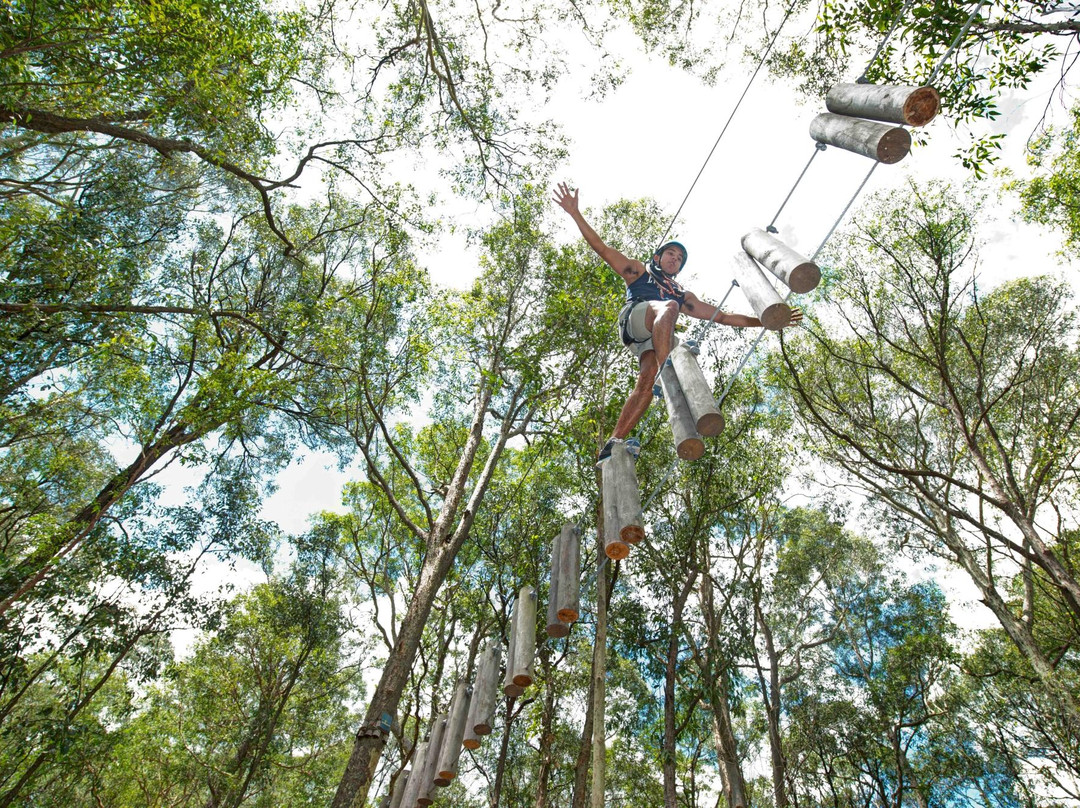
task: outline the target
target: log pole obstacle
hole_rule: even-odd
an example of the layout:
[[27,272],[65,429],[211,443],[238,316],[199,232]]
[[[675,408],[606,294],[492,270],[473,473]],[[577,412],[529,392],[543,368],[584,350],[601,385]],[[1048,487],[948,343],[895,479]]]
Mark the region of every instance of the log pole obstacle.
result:
[[401,808],[403,798],[407,789],[410,776],[410,772],[403,771],[399,776],[391,791],[388,808]]
[[735,252],[735,274],[741,289],[754,310],[756,315],[766,329],[778,331],[787,325],[791,318],[791,309],[784,302],[759,265],[745,251]]
[[845,83],[837,85],[830,89],[826,97],[826,106],[829,112],[841,115],[918,127],[928,124],[940,110],[940,95],[934,88],[927,86],[852,84]]
[[629,555],[629,545],[639,543],[644,537],[641,504],[633,457],[624,441],[616,441],[612,448],[610,459],[602,463],[602,479],[605,521],[605,554],[613,560],[619,560]]
[[696,342],[691,341],[678,344],[671,352],[670,359],[679,385],[692,417],[696,431],[706,437],[714,437],[720,434],[724,427],[724,418],[716,404],[711,387],[705,377],[697,360],[698,347]]
[[850,151],[886,164],[894,164],[903,159],[910,151],[911,137],[905,128],[827,112],[816,116],[810,124],[810,135],[815,141]]
[[578,619],[580,612],[580,533],[574,524],[566,524],[553,542],[546,632],[550,637],[559,638],[568,636],[571,624]]
[[532,684],[534,679],[533,673],[536,644],[537,594],[533,586],[525,585],[520,589],[514,610],[513,632],[515,636],[513,642],[514,651],[512,658],[512,683],[523,690]]
[[580,532],[575,524],[565,524],[561,533],[559,568],[559,596],[557,616],[560,621],[571,624],[578,620],[580,613]]
[[431,742],[426,740],[419,743],[414,751],[412,759],[412,766],[407,785],[400,808],[416,808],[423,772],[426,765],[427,751]]
[[438,758],[434,782],[436,786],[443,787],[449,786],[458,773],[459,762],[473,690],[466,682],[461,682],[457,685],[451,705],[445,732]]
[[615,476],[611,468],[611,460],[602,464],[602,492],[604,523],[604,548],[606,556],[613,560],[619,560],[625,558],[629,555],[629,545],[620,537],[620,529],[615,480]]
[[441,746],[445,733],[447,721],[447,714],[442,714],[437,717],[433,723],[430,735],[425,763],[419,785],[416,803],[421,806],[431,805],[434,801],[435,778]]
[[659,375],[662,392],[667,410],[677,456],[684,460],[696,460],[704,454],[704,443],[697,430],[695,420],[680,384],[672,362],[666,362]]
[[493,730],[493,722],[495,711],[502,646],[497,640],[489,640],[478,662],[476,676],[466,724],[466,731],[462,742],[464,747],[471,750],[479,749],[481,743],[480,737],[490,734]]
[[821,274],[819,266],[806,258],[777,238],[764,230],[755,228],[741,238],[742,247],[746,252],[795,293],[807,293],[816,288],[820,282]]
[[518,607],[515,602],[509,623],[508,641],[503,688],[504,696],[515,698],[521,696],[525,688],[515,684],[513,680],[513,664],[517,631],[515,626]]

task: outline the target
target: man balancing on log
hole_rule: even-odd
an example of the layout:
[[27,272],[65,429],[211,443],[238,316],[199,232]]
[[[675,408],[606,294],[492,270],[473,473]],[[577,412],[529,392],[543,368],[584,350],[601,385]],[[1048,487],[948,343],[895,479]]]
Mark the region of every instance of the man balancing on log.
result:
[[[718,322],[731,327],[758,327],[762,324],[759,318],[723,312],[682,287],[675,279],[686,263],[687,250],[680,242],[670,241],[657,248],[648,264],[627,257],[604,242],[584,218],[579,208],[578,189],[571,190],[565,183],[559,183],[553,200],[570,215],[588,244],[627,284],[626,302],[619,314],[619,331],[623,342],[639,359],[639,370],[635,387],[624,404],[610,438],[598,454],[598,464],[610,458],[613,445],[626,439],[651,405],[655,381],[676,342],[675,327],[681,311],[700,320]],[[793,307],[789,326],[801,322],[802,312]]]

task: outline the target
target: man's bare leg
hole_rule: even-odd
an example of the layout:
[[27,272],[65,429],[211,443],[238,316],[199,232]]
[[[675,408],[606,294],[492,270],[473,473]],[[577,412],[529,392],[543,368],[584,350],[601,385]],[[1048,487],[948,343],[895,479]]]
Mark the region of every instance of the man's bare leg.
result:
[[[679,315],[679,308],[675,301],[655,302],[649,302],[645,317],[645,324],[651,333],[653,347],[656,353],[657,374],[667,359],[673,347],[674,341],[675,326]],[[655,382],[655,377],[650,381],[650,385]]]
[[652,401],[654,381],[659,369],[656,351],[647,351],[641,356],[639,366],[639,374],[634,388],[624,404],[612,434],[613,438],[622,440],[626,439],[648,409]]

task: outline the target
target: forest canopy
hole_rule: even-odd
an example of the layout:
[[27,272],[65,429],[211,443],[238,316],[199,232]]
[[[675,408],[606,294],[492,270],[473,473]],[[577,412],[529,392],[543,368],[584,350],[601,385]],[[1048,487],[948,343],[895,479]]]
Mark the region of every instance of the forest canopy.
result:
[[[603,555],[605,501],[595,458],[632,386],[634,366],[614,327],[627,287],[580,239],[568,239],[550,197],[571,148],[555,97],[563,91],[600,102],[654,54],[702,81],[724,83],[758,61],[806,96],[818,94],[858,64],[872,82],[940,85],[946,132],[962,141],[957,158],[1022,219],[1076,246],[1077,109],[1030,143],[1031,171],[987,179],[1003,133],[973,127],[998,115],[1003,91],[1023,91],[1054,69],[1065,92],[1080,23],[1074,10],[1024,3],[825,2],[817,4],[505,3],[28,0],[3,5],[0,53],[0,806],[371,806],[398,793],[488,652],[511,641],[523,586],[536,594],[535,657],[522,692],[499,690],[491,731],[429,797],[450,806],[1040,806],[1080,805],[1080,585],[1075,565],[1080,356],[1074,284],[1053,266],[996,267],[985,194],[916,179],[863,199],[818,257],[824,283],[801,300],[804,322],[755,348],[756,329],[699,328],[700,362],[727,421],[698,461],[678,461],[664,407],[655,404],[637,429],[645,540],[620,562]],[[332,456],[341,474],[341,507],[323,511],[294,500],[306,527],[285,530],[266,507],[290,463]],[[669,234],[671,212],[650,198],[601,200],[588,217],[608,245],[634,257]],[[581,537],[580,618],[558,639],[544,631],[554,541],[570,523]],[[477,275],[464,289],[441,282],[436,259],[464,231]],[[464,222],[451,213],[462,203],[482,214]],[[636,122],[609,122],[623,138]]]

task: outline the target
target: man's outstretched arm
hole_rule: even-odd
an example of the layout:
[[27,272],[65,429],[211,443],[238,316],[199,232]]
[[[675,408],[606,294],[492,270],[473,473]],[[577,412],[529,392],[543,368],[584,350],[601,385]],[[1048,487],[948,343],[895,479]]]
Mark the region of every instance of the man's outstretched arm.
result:
[[638,278],[644,271],[644,266],[641,262],[629,258],[616,249],[608,246],[588,223],[580,211],[578,201],[578,189],[574,189],[573,194],[565,183],[559,183],[553,200],[572,217],[589,246],[615,271],[629,284]]
[[[714,316],[718,309],[714,306],[701,300],[691,292],[687,292],[685,298],[682,311],[695,318],[707,321],[711,320],[732,327],[760,327],[763,323],[757,318],[744,315],[720,312]],[[801,322],[803,315],[800,309],[792,307],[792,314],[787,326],[797,325]]]

